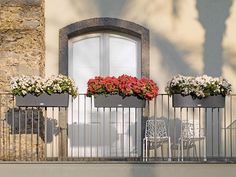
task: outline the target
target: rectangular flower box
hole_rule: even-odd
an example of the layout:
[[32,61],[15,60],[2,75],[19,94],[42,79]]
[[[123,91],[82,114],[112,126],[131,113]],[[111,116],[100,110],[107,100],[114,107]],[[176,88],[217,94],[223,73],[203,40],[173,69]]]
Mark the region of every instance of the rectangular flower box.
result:
[[200,98],[194,98],[190,95],[186,96],[182,96],[181,94],[174,94],[172,97],[172,103],[173,107],[188,107],[192,108],[196,107],[205,108],[223,108],[225,105],[225,97],[221,95],[213,96],[207,96],[209,97],[198,99]]
[[137,108],[141,108],[145,107],[146,100],[138,99],[138,98],[134,96],[130,96],[123,98],[122,96],[118,95],[109,95],[107,96],[103,95],[99,95],[94,97],[94,103],[95,107],[128,107]]
[[49,95],[45,93],[42,94],[38,96],[36,96],[29,94],[28,94],[24,96],[16,96],[16,105],[20,107],[68,107],[69,99],[69,95],[67,94],[55,94]]

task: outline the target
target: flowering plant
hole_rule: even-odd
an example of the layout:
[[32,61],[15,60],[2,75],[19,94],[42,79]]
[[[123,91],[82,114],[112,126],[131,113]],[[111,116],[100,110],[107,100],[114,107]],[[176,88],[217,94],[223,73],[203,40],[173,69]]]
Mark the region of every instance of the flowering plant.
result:
[[225,79],[221,77],[212,77],[205,75],[196,77],[192,77],[180,75],[176,75],[169,81],[166,88],[166,92],[171,95],[176,94],[181,94],[185,96],[190,95],[195,96],[193,97],[203,98],[208,96],[219,95],[225,96],[231,93],[231,84]]
[[138,79],[138,78],[126,75],[123,75],[118,77],[109,77],[111,76],[104,77],[98,76],[88,81],[87,96],[98,95],[102,94],[105,95],[111,95],[118,94],[123,97],[130,96],[135,96],[139,98],[140,99],[151,100],[157,96],[158,92],[158,88],[155,82],[152,80],[145,78]]
[[11,88],[13,95],[24,96],[27,94],[31,94],[37,96],[38,96],[43,93],[46,93],[50,95],[52,94],[61,93],[67,93],[75,97],[77,96],[77,88],[75,85],[74,81],[68,77],[63,75],[53,76],[52,76],[48,78],[42,78],[38,76],[23,76],[25,75],[18,77],[13,77],[10,83],[11,84]]

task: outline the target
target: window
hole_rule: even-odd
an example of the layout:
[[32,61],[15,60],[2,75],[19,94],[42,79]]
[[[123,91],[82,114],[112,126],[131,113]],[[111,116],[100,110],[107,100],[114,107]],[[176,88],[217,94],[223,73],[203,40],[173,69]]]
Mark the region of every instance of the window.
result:
[[[60,30],[60,38],[59,73],[71,76],[76,82],[79,88],[79,93],[86,93],[88,79],[98,75],[107,76],[118,76],[124,74],[140,77],[143,76],[149,77],[149,34],[148,30],[134,23],[122,20],[110,18],[96,18],[74,23]],[[77,99],[71,101],[68,110],[68,155],[72,157],[105,157],[109,156],[118,157],[130,155],[136,157],[141,154],[141,124],[141,110],[136,110],[132,108],[119,109],[111,108],[108,113],[105,109],[97,109],[93,107],[93,99],[88,98],[84,95],[80,95]],[[127,125],[134,125],[128,131]],[[138,132],[135,131],[138,126]]]
[[140,47],[140,40],[134,37],[130,37],[126,35],[110,33],[101,33],[89,34],[76,37],[69,40],[69,54],[68,71],[69,75],[75,80],[79,88],[80,93],[86,93],[87,81],[91,78],[98,75],[105,76],[118,76],[124,74],[140,77],[141,73]]

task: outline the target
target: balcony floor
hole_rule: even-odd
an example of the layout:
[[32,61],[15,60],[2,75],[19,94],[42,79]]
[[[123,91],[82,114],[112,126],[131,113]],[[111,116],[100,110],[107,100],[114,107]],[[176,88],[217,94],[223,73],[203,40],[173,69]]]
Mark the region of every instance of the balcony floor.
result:
[[224,176],[229,177],[235,177],[236,169],[236,164],[193,164],[173,163],[161,164],[155,163],[143,164],[140,162],[127,164],[127,162],[123,163],[114,164],[113,162],[98,162],[100,163],[93,162],[89,163],[79,162],[65,162],[61,163],[55,162],[38,162],[34,163],[30,162],[22,163],[11,163],[7,162],[0,165],[1,176],[14,177],[16,176],[21,177],[25,177],[26,172],[28,176],[41,177],[72,177],[76,176],[91,177],[104,177],[108,176],[117,177],[151,177],[155,176],[162,177],[167,177],[171,176],[178,177],[200,177],[198,176],[207,177],[205,176],[214,177],[220,177]]

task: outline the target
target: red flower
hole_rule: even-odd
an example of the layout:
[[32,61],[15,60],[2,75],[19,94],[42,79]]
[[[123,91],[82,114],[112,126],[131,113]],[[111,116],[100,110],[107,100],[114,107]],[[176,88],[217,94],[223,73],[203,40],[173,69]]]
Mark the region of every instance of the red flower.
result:
[[104,77],[98,76],[93,79],[89,79],[88,84],[87,95],[90,96],[98,94],[118,94],[122,96],[128,96],[132,95],[136,96],[141,99],[151,100],[157,96],[158,92],[158,88],[155,82],[152,80],[145,78],[138,79],[138,78],[126,75],[122,75],[117,78],[115,77],[109,77],[111,76]]

